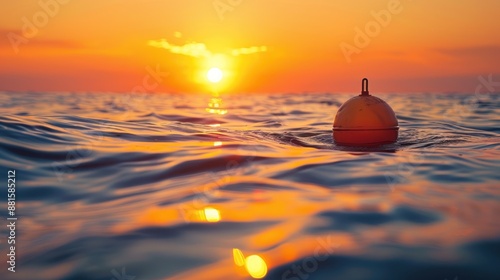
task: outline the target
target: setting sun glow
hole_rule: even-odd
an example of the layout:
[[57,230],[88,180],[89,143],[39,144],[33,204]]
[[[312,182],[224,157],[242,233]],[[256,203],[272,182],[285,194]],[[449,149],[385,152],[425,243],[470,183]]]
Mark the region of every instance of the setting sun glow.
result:
[[223,72],[219,68],[213,67],[215,68],[211,68],[207,73],[207,78],[210,82],[215,83],[217,83],[221,81],[223,77]]

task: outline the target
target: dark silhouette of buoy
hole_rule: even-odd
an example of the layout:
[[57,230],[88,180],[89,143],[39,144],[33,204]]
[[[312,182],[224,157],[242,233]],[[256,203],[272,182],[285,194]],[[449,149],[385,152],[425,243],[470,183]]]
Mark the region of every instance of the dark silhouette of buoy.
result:
[[395,114],[391,107],[384,101],[377,97],[370,95],[368,89],[368,79],[364,78],[362,81],[362,90],[361,94],[350,99],[343,104],[339,109],[335,117],[333,125],[333,138],[335,143],[339,145],[350,146],[375,146],[397,142],[399,128],[397,119]]

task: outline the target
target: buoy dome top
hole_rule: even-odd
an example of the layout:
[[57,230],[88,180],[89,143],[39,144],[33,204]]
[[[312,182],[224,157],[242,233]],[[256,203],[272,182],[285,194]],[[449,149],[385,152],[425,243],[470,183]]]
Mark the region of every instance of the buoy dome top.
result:
[[333,126],[334,129],[389,129],[398,127],[398,122],[395,114],[391,107],[386,102],[379,98],[369,94],[368,87],[368,81],[365,77],[362,82],[362,90],[361,94],[350,99],[343,104],[339,109],[336,115]]

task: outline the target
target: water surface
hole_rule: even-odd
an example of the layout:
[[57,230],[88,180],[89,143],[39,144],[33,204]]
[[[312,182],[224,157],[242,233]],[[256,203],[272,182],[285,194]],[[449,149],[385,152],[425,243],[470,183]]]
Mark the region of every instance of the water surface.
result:
[[[18,226],[17,273],[8,275],[3,261],[0,274],[5,279],[133,279],[252,279],[248,270],[237,265],[239,252],[245,257],[256,255],[263,259],[268,269],[266,279],[498,279],[500,255],[500,171],[500,94],[377,94],[392,106],[400,123],[400,137],[397,143],[376,148],[345,148],[332,143],[331,125],[337,108],[353,94],[203,95],[68,93],[0,93],[0,172],[5,175],[10,168],[17,171]],[[2,226],[0,249],[5,253],[7,230]],[[6,188],[0,188],[0,196],[7,197]],[[3,221],[7,216],[6,211],[0,211]]]

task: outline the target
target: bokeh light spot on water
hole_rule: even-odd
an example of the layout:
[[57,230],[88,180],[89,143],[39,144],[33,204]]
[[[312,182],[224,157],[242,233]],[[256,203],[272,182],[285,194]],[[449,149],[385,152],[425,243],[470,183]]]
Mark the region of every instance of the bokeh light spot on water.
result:
[[219,210],[216,209],[211,207],[208,207],[204,209],[204,216],[206,221],[214,223],[214,222],[218,222],[222,219],[221,218]]
[[215,147],[218,147],[222,146],[222,142],[221,141],[217,141],[213,143],[214,148]]
[[[498,279],[494,264],[500,259],[491,250],[499,246],[500,229],[498,219],[500,195],[498,167],[500,163],[500,94],[492,94],[477,101],[466,118],[457,111],[471,94],[381,94],[398,114],[401,129],[398,142],[378,148],[346,148],[333,144],[331,125],[336,109],[353,95],[343,94],[228,95],[211,102],[211,96],[163,94],[131,95],[131,99],[140,99],[144,102],[121,102],[119,94],[33,93],[0,93],[0,166],[23,171],[18,194],[31,214],[23,217],[25,234],[20,236],[20,252],[31,257],[19,272],[18,279],[32,279],[34,273],[41,279],[110,279],[109,271],[133,264],[135,273],[143,279],[252,279],[263,275],[258,261],[246,263],[246,256],[258,254],[266,261],[267,273],[263,278],[278,279],[295,264],[305,262],[310,271],[313,266],[307,259],[324,243],[316,237],[329,237],[344,248],[335,252],[335,266],[322,265],[307,279],[361,279],[358,268],[369,270],[371,278],[391,280],[407,278],[409,271],[415,279],[449,279],[460,273],[459,279]],[[96,260],[108,277],[80,263],[93,265]],[[228,111],[226,115],[207,113],[206,109]],[[45,233],[54,237],[40,242],[36,237]],[[233,248],[240,248],[242,252],[231,255]],[[288,279],[301,278],[298,274],[290,274]],[[1,188],[0,196],[7,195],[6,188]],[[96,251],[103,257],[95,260]],[[159,262],[152,264],[151,255]],[[117,258],[124,251],[131,253]],[[222,146],[213,147],[218,140]]]
[[241,267],[245,265],[245,259],[243,254],[241,250],[236,248],[233,248],[233,256],[235,264],[239,267]]
[[267,273],[267,266],[266,262],[259,256],[257,255],[252,255],[246,258],[245,266],[247,270],[251,277],[258,279],[265,277]]

